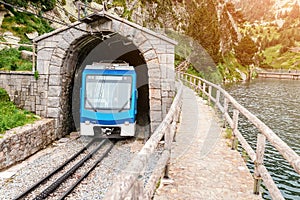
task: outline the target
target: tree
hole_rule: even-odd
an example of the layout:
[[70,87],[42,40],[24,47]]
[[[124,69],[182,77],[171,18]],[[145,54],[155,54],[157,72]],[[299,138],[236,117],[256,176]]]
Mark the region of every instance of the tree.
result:
[[252,70],[251,65],[254,65],[255,63],[255,56],[258,49],[256,45],[249,35],[247,35],[243,38],[242,38],[240,42],[236,45],[234,49],[235,51],[236,57],[241,65],[246,66],[248,70],[248,76],[247,78],[249,81],[252,75]]
[[216,2],[213,0],[203,0],[201,1],[197,1],[197,4],[193,1],[187,4],[187,10],[189,13],[189,22],[188,26],[186,30],[187,35],[193,38],[204,48],[217,64],[221,58],[219,50],[220,48],[220,33],[217,14],[216,6]]
[[234,48],[236,56],[240,63],[245,66],[250,66],[248,65],[254,64],[254,59],[253,61],[254,56],[258,49],[256,45],[249,35],[246,35],[246,36],[242,38],[240,42]]

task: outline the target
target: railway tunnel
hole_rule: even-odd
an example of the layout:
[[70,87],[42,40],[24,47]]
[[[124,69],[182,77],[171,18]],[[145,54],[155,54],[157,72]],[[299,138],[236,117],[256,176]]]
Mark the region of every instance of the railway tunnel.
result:
[[76,22],[69,26],[63,27],[52,32],[45,34],[34,39],[37,49],[37,61],[36,70],[39,75],[37,82],[38,87],[34,90],[38,97],[39,101],[34,108],[33,112],[43,117],[54,118],[56,122],[56,136],[59,138],[72,131],[78,129],[79,117],[79,101],[81,78],[81,73],[85,66],[97,62],[108,60],[110,61],[119,60],[126,62],[135,67],[137,75],[138,100],[137,113],[137,126],[150,133],[156,129],[170,108],[175,92],[174,54],[176,42],[162,34],[155,32],[116,16],[105,13],[102,13],[90,18],[86,21]]
[[79,113],[81,78],[82,71],[86,66],[94,63],[103,61],[106,62],[125,62],[134,67],[137,74],[137,83],[138,95],[136,123],[137,125],[137,133],[144,131],[148,131],[146,134],[149,134],[149,127],[150,122],[149,109],[150,109],[149,102],[149,94],[148,71],[145,59],[131,40],[117,33],[107,32],[103,32],[95,35],[84,37],[75,44],[73,48],[77,50],[73,51],[73,56],[66,60],[67,63],[77,58],[76,68],[74,74],[73,79],[70,83],[70,88],[72,91],[72,95],[69,95],[69,102],[72,102],[72,115],[65,120],[69,120],[69,125],[73,124],[70,130],[79,130],[80,125],[79,118],[80,113]]

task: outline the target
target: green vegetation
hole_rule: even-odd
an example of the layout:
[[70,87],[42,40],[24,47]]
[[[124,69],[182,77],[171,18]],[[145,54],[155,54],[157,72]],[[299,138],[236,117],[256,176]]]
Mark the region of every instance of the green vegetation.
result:
[[7,31],[11,32],[16,36],[20,37],[21,39],[20,43],[28,43],[31,41],[26,37],[25,33],[31,33],[35,31],[36,31],[40,34],[48,33],[49,32],[55,29],[51,28],[47,21],[44,20],[31,14],[20,12],[18,12],[11,8],[8,8],[13,15],[14,16],[9,16],[5,17],[2,23],[1,29],[0,32],[3,33]]
[[[8,31],[12,32],[14,36],[21,38],[20,43],[31,43],[31,42],[24,33],[31,33],[36,31],[40,34],[44,34],[53,30],[48,23],[44,20],[31,14],[19,12],[9,7],[8,10],[14,15],[10,16],[6,16],[3,21],[0,31],[2,33]],[[18,49],[12,48],[6,48],[0,51],[0,70],[17,70],[28,71],[32,70],[32,62],[21,58],[21,50],[33,51],[31,47],[20,46]],[[1,41],[5,41],[3,37],[0,37]],[[22,2],[24,1],[19,1]]]
[[189,13],[189,23],[186,29],[186,34],[191,37],[199,43],[207,52],[211,57],[215,63],[219,63],[221,59],[220,54],[220,29],[218,22],[218,18],[216,8],[216,2],[213,0],[203,0],[196,3],[194,2],[187,3],[187,10]]
[[27,1],[21,0],[3,0],[6,2],[16,6],[27,8],[29,4],[31,4],[38,8],[39,8],[43,11],[47,11],[51,10],[55,7],[56,3],[56,0],[25,0]]
[[247,74],[247,67],[241,65],[233,54],[230,53],[225,56],[224,57],[223,63],[219,63],[218,68],[218,70],[223,78],[224,82],[226,79],[226,82],[235,82],[242,79],[241,76],[241,74],[237,71]]
[[280,54],[281,45],[280,44],[275,46],[267,48],[264,53],[266,59],[265,63],[269,66],[272,66],[272,68],[279,69],[300,69],[300,61],[299,63],[300,57],[300,53],[288,51],[282,54]]
[[[294,5],[291,5],[291,11],[280,12],[277,17],[282,20],[282,25],[278,22],[267,22],[259,24],[258,22],[252,24],[248,23],[241,29],[241,33],[245,35],[250,35],[259,49],[257,53],[257,57],[255,58],[256,66],[263,68],[286,69],[300,69],[300,64],[299,60],[300,56],[300,29],[299,31],[300,24],[300,20],[298,16],[300,15],[300,9],[299,5],[295,3]],[[271,17],[266,14],[262,15],[266,20],[264,21],[273,21],[272,17]],[[245,6],[246,5],[250,4],[245,2]],[[240,5],[242,7],[246,7],[241,5]]]
[[18,50],[14,48],[6,48],[0,51],[0,70],[11,70],[13,71],[18,70],[23,71],[27,71],[32,69],[32,62],[27,60],[21,59],[21,52]]
[[226,128],[224,137],[226,138],[224,139],[232,139],[232,137],[233,133],[231,128]]
[[35,80],[38,80],[39,76],[39,74],[37,70],[36,72],[35,70],[34,75]]
[[250,156],[248,155],[246,150],[244,149],[243,148],[241,154],[244,161],[247,162],[250,160]]
[[37,119],[36,116],[31,113],[30,112],[19,109],[9,100],[9,97],[7,93],[4,89],[0,88],[0,136],[6,131],[10,129],[18,126],[22,126],[28,123],[32,123],[33,122]]

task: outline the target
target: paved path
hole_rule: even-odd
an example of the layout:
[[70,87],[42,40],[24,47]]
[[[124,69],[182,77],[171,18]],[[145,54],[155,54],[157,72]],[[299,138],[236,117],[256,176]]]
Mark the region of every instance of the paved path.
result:
[[205,104],[203,100],[195,95],[193,91],[185,87],[183,95],[183,101],[182,116],[180,125],[172,151],[171,163],[169,175],[173,183],[161,185],[156,192],[154,200],[182,199],[195,200],[213,200],[224,199],[229,200],[244,199],[261,199],[261,197],[253,194],[253,179],[245,163],[237,151],[230,150],[229,141],[224,138],[223,133],[217,118],[214,114],[213,109]]

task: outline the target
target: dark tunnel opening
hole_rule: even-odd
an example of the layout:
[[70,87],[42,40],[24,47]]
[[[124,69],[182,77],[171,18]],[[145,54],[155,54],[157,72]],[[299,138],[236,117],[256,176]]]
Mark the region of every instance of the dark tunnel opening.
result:
[[98,35],[87,36],[79,41],[73,46],[75,46],[72,58],[68,58],[77,61],[73,63],[77,66],[76,67],[70,86],[69,90],[73,91],[73,93],[69,95],[69,102],[72,102],[72,107],[69,109],[73,116],[68,120],[72,120],[67,124],[74,124],[69,129],[78,131],[80,126],[80,122],[79,118],[80,114],[80,96],[81,78],[81,74],[86,65],[90,65],[94,62],[107,61],[124,61],[130,65],[133,66],[137,74],[137,87],[138,91],[137,110],[136,120],[137,126],[137,131],[145,131],[144,135],[149,135],[150,131],[150,117],[149,112],[150,108],[149,103],[149,94],[148,71],[147,65],[142,54],[132,42],[125,37],[114,33],[102,33]]

